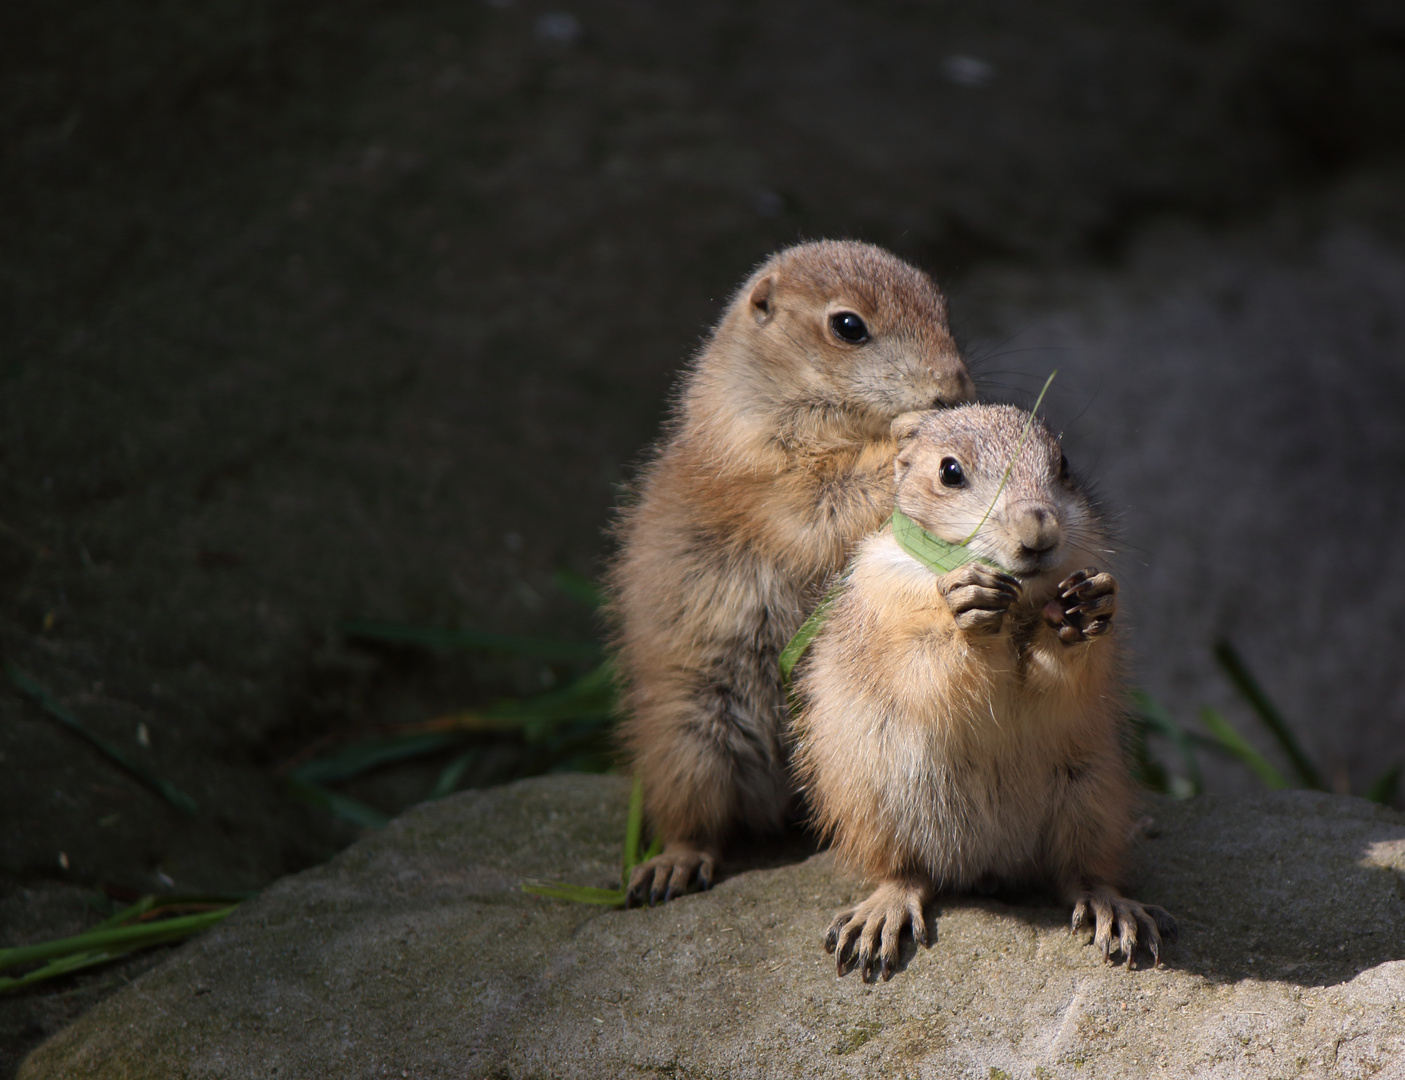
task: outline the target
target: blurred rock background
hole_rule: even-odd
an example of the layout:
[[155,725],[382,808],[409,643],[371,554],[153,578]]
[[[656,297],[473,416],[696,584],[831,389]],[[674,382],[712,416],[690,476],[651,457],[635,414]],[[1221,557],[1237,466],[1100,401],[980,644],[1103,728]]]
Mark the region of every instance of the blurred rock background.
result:
[[[310,746],[556,682],[570,670],[535,662],[352,647],[338,627],[358,617],[588,639],[592,615],[552,586],[554,571],[597,572],[616,489],[655,434],[674,374],[750,265],[791,240],[842,234],[881,243],[931,271],[951,294],[954,319],[986,394],[1025,402],[1057,366],[1049,412],[1123,521],[1125,586],[1139,682],[1189,725],[1203,703],[1246,716],[1209,657],[1215,639],[1233,639],[1337,787],[1359,790],[1405,753],[1405,567],[1392,557],[1405,517],[1405,9],[1380,2],[867,3],[420,2],[212,0],[187,4],[92,0],[77,9],[13,0],[0,15],[0,651],[97,732],[196,798],[198,814],[179,815],[0,680],[0,945],[76,931],[94,919],[84,903],[103,884],[136,892],[246,890],[328,857],[356,830],[287,796],[277,769]],[[151,961],[0,999],[0,1076],[31,1046]],[[1254,787],[1242,766],[1205,761],[1211,788]],[[414,798],[414,777],[364,792],[388,811]],[[484,761],[463,782],[491,783],[502,770]]]

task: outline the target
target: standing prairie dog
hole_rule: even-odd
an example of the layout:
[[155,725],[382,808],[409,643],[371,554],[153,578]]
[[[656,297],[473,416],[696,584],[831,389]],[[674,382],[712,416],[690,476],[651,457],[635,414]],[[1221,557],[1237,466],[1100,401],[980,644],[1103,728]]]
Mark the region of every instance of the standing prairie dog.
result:
[[[937,892],[1003,883],[1051,883],[1074,908],[1073,928],[1090,923],[1105,959],[1117,944],[1130,968],[1139,943],[1159,962],[1163,936],[1174,941],[1175,921],[1164,909],[1127,899],[1116,888],[1134,815],[1135,794],[1121,742],[1124,693],[1113,629],[1117,590],[1113,576],[1087,566],[1102,562],[1109,547],[1105,527],[1083,488],[1070,475],[1058,441],[1044,425],[1015,407],[975,405],[897,418],[896,507],[905,516],[863,542],[797,677],[796,768],[818,824],[844,862],[879,884],[869,899],[836,917],[825,939],[841,974],[856,962],[865,981],[892,975],[904,926],[926,944],[925,906]],[[966,550],[978,558],[943,574],[909,552],[924,545],[921,530],[937,538],[924,553],[971,538]]]
[[618,524],[619,553],[608,577],[618,662],[625,684],[623,739],[644,787],[646,812],[663,853],[636,868],[629,886],[629,903],[662,900],[712,882],[725,840],[737,830],[764,831],[782,827],[793,793],[783,733],[788,718],[777,658],[857,541],[880,525],[891,509],[894,444],[889,425],[900,413],[970,400],[974,385],[949,332],[944,297],[927,276],[879,248],[852,242],[816,242],[784,249],[760,266],[735,295],[682,381],[672,417]]

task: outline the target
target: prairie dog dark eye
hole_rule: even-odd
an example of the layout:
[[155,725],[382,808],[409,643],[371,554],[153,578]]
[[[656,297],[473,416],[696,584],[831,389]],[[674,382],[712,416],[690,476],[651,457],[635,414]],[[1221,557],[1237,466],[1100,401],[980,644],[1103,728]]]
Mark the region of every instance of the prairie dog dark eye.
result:
[[858,315],[852,312],[843,311],[833,314],[830,318],[830,326],[833,333],[842,341],[853,344],[860,344],[868,340],[869,332],[865,323]]
[[957,460],[951,457],[942,458],[939,468],[939,474],[941,482],[944,486],[953,487],[961,486],[964,481],[964,473],[961,466]]
[[1068,480],[1070,475],[1069,464],[1066,455],[1061,454],[1059,465],[1059,476],[1061,480]]

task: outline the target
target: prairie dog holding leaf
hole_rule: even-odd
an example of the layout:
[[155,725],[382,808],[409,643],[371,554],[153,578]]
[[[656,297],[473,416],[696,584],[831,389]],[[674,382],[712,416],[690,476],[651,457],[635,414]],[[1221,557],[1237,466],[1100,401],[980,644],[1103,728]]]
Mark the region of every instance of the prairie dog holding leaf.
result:
[[618,523],[619,553],[608,578],[618,661],[625,686],[623,740],[644,786],[646,814],[664,851],[633,871],[627,902],[664,900],[712,882],[725,841],[736,831],[760,832],[782,827],[794,794],[784,736],[788,713],[776,660],[834,573],[844,565],[856,543],[879,526],[891,510],[894,444],[889,425],[899,414],[972,399],[974,386],[949,332],[944,297],[927,276],[882,249],[854,242],[816,242],[784,249],[760,266],[740,288],[681,383],[672,418]]
[[1135,792],[1121,741],[1125,695],[1114,633],[1117,583],[1100,565],[1108,553],[1107,529],[1084,489],[1070,474],[1057,438],[1037,419],[1015,407],[973,405],[900,417],[892,425],[898,446],[894,521],[862,544],[797,675],[796,767],[818,823],[842,861],[878,884],[869,899],[836,917],[825,939],[841,973],[856,964],[865,981],[892,976],[904,927],[926,944],[925,906],[936,894],[1006,883],[1051,883],[1073,907],[1073,927],[1088,926],[1105,959],[1118,947],[1129,967],[1139,946],[1159,962],[1163,939],[1175,940],[1175,921],[1164,909],[1125,898],[1117,887],[1134,818]]

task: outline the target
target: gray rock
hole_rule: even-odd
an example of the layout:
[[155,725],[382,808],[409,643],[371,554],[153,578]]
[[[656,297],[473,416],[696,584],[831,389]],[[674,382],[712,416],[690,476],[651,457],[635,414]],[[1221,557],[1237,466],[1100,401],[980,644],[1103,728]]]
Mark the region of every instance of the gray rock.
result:
[[937,941],[928,949],[907,948],[904,967],[888,985],[837,977],[819,942],[833,911],[863,891],[824,854],[737,873],[710,892],[647,910],[610,910],[525,895],[520,880],[535,877],[606,886],[615,881],[628,785],[619,778],[559,776],[474,792],[415,809],[323,866],[283,881],[37,1049],[20,1077],[327,1077],[912,1076],[916,1077],[1405,1076],[1405,816],[1357,799],[1301,792],[1154,805],[1159,834],[1139,849],[1133,895],[1164,903],[1180,917],[1182,939],[1160,970],[1111,967],[1066,932],[1066,910],[1043,902],[942,898],[937,905]]

